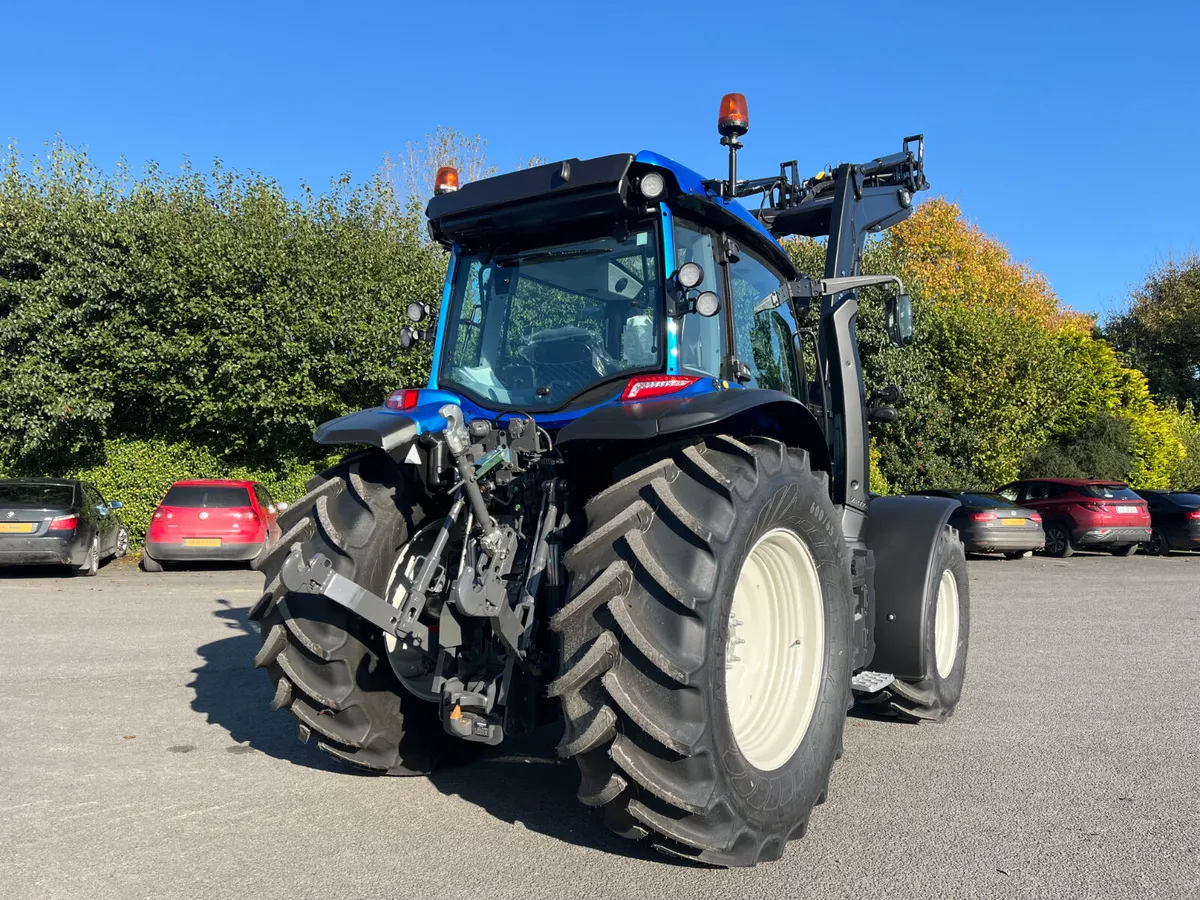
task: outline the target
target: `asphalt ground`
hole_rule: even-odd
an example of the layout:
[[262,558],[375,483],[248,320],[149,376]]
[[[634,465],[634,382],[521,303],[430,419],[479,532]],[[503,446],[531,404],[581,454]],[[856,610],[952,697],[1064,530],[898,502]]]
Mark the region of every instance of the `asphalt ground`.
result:
[[246,615],[262,579],[234,568],[146,575],[127,562],[109,565],[93,580],[43,571],[0,572],[0,898],[171,898],[444,897],[469,898],[803,898],[1198,897],[1200,889],[1200,556],[1163,559],[1082,555],[1069,560],[971,561],[972,631],[965,698],[950,724],[913,726],[853,716],[846,726],[846,754],[835,769],[828,803],[816,811],[807,839],[791,844],[783,860],[751,870],[724,871],[679,864],[607,833],[596,814],[577,804],[575,766],[554,760],[552,730],[429,778],[380,778],[347,773],[313,746],[299,745],[291,716],[269,711],[269,679],[249,665],[260,639]]

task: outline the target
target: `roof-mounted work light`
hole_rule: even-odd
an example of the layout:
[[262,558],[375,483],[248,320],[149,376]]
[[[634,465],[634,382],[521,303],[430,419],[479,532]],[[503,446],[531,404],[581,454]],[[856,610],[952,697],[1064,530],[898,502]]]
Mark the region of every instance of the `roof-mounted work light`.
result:
[[435,194],[442,194],[458,190],[460,184],[458,171],[455,167],[449,166],[441,166],[437,171],[435,178]]

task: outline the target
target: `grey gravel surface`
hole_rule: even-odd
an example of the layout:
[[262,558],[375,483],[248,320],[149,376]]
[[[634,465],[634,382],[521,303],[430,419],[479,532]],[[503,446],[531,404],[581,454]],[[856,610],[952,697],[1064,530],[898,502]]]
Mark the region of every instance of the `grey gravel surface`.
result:
[[249,667],[259,637],[245,616],[262,580],[252,572],[225,569],[145,575],[127,563],[108,566],[93,580],[42,572],[0,573],[0,898],[159,898],[456,897],[723,898],[1200,897],[1200,557],[1160,559],[1086,555],[1067,560],[971,561],[973,627],[965,699],[950,725],[916,727],[852,716],[846,728],[846,756],[835,769],[829,803],[817,810],[807,839],[791,844],[784,860],[752,870],[722,871],[676,864],[607,834],[596,815],[576,804],[574,767],[554,761],[552,731],[425,780],[351,775],[298,740],[289,715],[269,712],[269,680]]

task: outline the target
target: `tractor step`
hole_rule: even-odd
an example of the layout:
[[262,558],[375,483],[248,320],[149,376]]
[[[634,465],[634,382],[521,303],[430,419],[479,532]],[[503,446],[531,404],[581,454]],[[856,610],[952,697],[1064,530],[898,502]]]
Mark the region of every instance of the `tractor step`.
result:
[[869,694],[878,692],[892,685],[895,680],[893,674],[864,670],[853,676],[852,681],[852,688],[855,692]]

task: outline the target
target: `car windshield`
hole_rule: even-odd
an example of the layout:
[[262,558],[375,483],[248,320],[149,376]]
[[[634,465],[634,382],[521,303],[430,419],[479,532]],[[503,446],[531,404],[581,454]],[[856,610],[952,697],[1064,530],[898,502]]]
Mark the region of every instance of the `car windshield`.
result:
[[33,483],[3,482],[0,486],[0,507],[22,507],[56,509],[68,508],[72,505],[74,497],[74,487],[70,485]]
[[1079,490],[1087,496],[1109,500],[1131,500],[1138,501],[1143,499],[1126,485],[1115,483],[1111,484],[1092,484],[1080,486]]
[[192,508],[216,508],[245,507],[251,505],[246,487],[215,485],[175,485],[170,488],[162,502],[161,506]]
[[484,405],[523,410],[551,410],[561,407],[589,389],[633,372],[658,370],[663,359],[663,289],[656,228],[648,227],[621,237],[610,236],[513,252],[462,254],[456,263],[439,375],[440,387],[458,390]]

